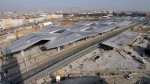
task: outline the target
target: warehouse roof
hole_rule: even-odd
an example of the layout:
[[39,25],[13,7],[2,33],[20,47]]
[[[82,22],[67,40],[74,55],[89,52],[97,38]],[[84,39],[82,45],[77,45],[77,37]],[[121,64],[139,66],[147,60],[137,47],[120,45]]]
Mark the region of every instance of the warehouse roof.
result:
[[135,33],[130,33],[132,32],[128,33],[130,32],[127,33],[126,32],[119,34],[119,35],[112,38],[102,43],[102,44],[106,45],[119,49],[121,49],[133,40],[139,35]]

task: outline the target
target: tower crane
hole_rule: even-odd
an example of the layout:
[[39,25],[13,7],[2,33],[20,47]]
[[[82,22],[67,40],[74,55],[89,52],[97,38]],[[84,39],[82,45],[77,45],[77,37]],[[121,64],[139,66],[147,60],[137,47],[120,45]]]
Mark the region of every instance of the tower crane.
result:
[[[74,17],[73,10],[74,9],[78,8],[76,7],[70,7],[71,13],[70,18],[71,22],[70,20],[70,27],[72,24],[72,20],[74,20],[73,15]],[[78,10],[77,13],[76,12],[75,17],[79,17],[77,16]]]

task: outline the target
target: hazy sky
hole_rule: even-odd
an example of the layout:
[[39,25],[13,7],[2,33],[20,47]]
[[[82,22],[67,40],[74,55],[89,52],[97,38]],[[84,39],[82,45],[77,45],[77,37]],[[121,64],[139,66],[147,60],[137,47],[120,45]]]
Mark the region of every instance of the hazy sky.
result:
[[[0,0],[0,11],[31,11],[41,10],[46,11],[70,11],[70,7],[74,7],[73,10],[73,11],[77,11],[81,10],[81,4],[82,6],[82,10],[85,11],[94,11],[94,8],[97,11],[103,10],[102,9],[103,6],[104,10],[108,10],[123,11],[150,11],[150,0]],[[75,8],[76,7],[78,8]]]

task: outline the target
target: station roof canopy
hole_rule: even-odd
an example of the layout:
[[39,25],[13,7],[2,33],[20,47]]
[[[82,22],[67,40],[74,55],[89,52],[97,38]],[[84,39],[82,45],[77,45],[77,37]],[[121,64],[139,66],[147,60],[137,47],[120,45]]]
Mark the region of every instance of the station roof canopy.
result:
[[[94,36],[100,33],[111,31],[113,29],[117,27],[119,27],[121,26],[117,24],[120,24],[115,22],[109,22],[100,21],[96,22],[89,22],[91,23],[87,22],[80,22],[76,24],[69,29],[64,32],[58,36],[52,41],[50,41],[43,46],[47,49],[48,49],[61,46],[68,44],[81,39],[86,38],[84,37]],[[131,24],[131,21],[130,22]]]
[[57,47],[66,45],[67,44],[72,43],[81,39],[86,38],[84,37],[94,36],[101,33],[110,31],[118,27],[119,27],[123,26],[128,25],[134,21],[127,20],[123,18],[119,18],[117,19],[105,21],[88,22],[84,22],[82,21],[78,23],[77,23],[71,27],[55,26],[51,26],[40,31],[35,33],[32,33],[18,40],[10,45],[6,48],[1,51],[3,55],[4,54],[7,54],[12,53],[23,50],[35,44],[40,41],[44,40],[48,40],[48,42],[47,43],[43,45],[46,49],[49,49]]
[[49,41],[54,39],[54,38],[60,34],[59,31],[63,32],[63,31],[68,29],[68,27],[55,26],[51,26],[47,28],[35,33],[31,33],[24,37],[23,37],[20,39],[16,41],[10,45],[6,48],[1,51],[3,55],[4,54],[7,54],[23,50],[42,40],[49,40]]
[[103,42],[102,44],[106,45],[119,49],[121,49],[135,39],[138,35],[139,34],[128,32],[129,33],[125,32],[123,33],[122,33],[108,40]]

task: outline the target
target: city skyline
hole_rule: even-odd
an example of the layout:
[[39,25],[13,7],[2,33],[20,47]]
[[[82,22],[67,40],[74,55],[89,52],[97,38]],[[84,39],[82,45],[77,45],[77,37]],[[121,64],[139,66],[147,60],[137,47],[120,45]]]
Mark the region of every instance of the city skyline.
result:
[[51,11],[49,12],[58,11],[70,11],[72,6],[73,9],[71,10],[76,11],[95,11],[109,10],[118,11],[149,11],[150,5],[149,6],[150,1],[148,0],[138,0],[134,1],[128,0],[75,0],[77,1],[69,0],[56,0],[58,1],[50,0],[1,0],[0,5],[0,11],[8,12],[11,11],[15,11],[30,12],[39,10],[46,11]]

